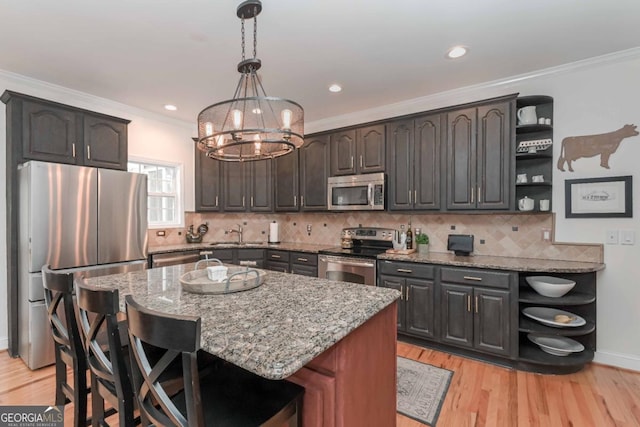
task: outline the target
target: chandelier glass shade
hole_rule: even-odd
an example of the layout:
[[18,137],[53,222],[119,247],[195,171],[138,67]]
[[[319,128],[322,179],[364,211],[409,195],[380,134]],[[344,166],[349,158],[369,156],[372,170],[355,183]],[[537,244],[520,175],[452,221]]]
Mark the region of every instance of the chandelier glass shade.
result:
[[[274,158],[288,153],[303,145],[304,125],[304,112],[302,107],[294,101],[267,95],[257,72],[261,65],[260,60],[256,58],[257,37],[257,22],[256,17],[261,11],[261,3],[257,0],[248,0],[238,5],[237,14],[242,22],[242,59],[237,68],[241,75],[232,99],[212,104],[198,114],[198,133],[197,148],[207,153],[208,157],[225,161],[249,161]],[[244,19],[254,19],[254,49],[252,58],[245,59],[245,51]]]

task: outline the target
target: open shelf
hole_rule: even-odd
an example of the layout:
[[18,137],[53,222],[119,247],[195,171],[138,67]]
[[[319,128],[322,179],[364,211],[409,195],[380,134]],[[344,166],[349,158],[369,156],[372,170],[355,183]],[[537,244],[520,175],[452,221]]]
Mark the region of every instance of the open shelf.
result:
[[521,287],[519,293],[519,301],[528,304],[550,306],[567,306],[588,304],[594,302],[596,299],[595,295],[585,292],[577,291],[574,289],[564,296],[559,298],[555,298],[543,296],[528,287]]
[[553,126],[544,124],[529,124],[525,125],[516,125],[516,132],[519,134],[524,134],[540,132],[544,132],[548,131],[549,132],[553,130]]
[[543,351],[537,346],[524,337],[521,341],[519,349],[519,361],[518,368],[535,372],[565,374],[576,372],[582,369],[584,365],[592,361],[594,356],[594,351],[588,348],[579,353],[575,353],[565,356],[557,356],[549,354]]

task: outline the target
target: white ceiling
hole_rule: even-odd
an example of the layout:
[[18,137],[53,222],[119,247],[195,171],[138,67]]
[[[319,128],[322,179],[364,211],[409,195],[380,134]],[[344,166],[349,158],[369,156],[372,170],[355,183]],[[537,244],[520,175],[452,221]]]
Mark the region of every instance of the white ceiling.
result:
[[[263,0],[263,11],[258,18],[258,56],[264,65],[260,71],[267,94],[295,100],[305,108],[306,121],[313,121],[541,69],[640,46],[640,0]],[[240,0],[0,0],[0,70],[5,70],[195,123],[198,112],[209,104],[230,98],[239,78],[236,67],[240,59],[240,22],[235,13]],[[446,50],[457,43],[471,47],[468,55],[458,61],[445,59]],[[336,81],[345,87],[340,94],[329,93],[327,87]],[[178,111],[170,114],[162,108],[167,103],[178,105]]]

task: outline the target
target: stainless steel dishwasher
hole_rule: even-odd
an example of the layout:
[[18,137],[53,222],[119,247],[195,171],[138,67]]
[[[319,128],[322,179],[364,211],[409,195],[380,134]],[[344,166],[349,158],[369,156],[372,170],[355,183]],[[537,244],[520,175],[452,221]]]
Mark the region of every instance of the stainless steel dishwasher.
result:
[[194,263],[201,259],[201,250],[189,250],[187,251],[183,251],[151,254],[151,268],[161,267],[189,263]]

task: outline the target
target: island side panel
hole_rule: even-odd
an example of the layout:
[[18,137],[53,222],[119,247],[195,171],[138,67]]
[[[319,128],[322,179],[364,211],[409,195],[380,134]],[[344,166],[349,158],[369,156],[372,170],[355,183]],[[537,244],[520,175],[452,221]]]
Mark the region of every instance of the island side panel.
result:
[[[309,395],[305,395],[304,406],[304,425],[323,427],[329,426],[346,427],[358,425],[377,426],[395,426],[396,416],[397,361],[396,356],[397,333],[396,324],[397,302],[394,302],[308,364],[289,379],[307,388]],[[324,381],[319,381],[320,377],[308,375],[307,369],[326,377]],[[332,393],[326,391],[326,385],[331,383],[331,378],[336,386]]]

